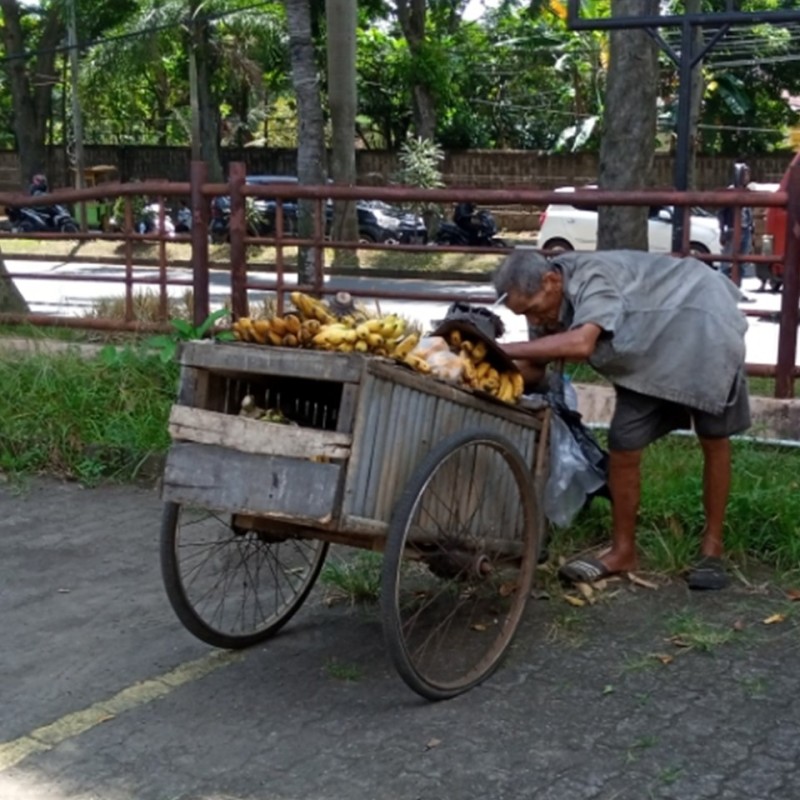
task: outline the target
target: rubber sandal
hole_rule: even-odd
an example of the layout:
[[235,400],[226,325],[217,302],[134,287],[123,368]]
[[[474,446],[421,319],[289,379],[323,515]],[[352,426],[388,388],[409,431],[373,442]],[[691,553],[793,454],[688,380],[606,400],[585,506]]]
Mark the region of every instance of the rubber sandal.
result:
[[720,590],[725,588],[730,584],[730,579],[725,569],[723,560],[718,557],[704,556],[696,563],[687,575],[687,584],[691,590]]
[[564,580],[574,583],[592,583],[617,574],[608,568],[603,562],[598,559],[590,557],[581,557],[572,560],[563,565],[559,570],[559,577]]

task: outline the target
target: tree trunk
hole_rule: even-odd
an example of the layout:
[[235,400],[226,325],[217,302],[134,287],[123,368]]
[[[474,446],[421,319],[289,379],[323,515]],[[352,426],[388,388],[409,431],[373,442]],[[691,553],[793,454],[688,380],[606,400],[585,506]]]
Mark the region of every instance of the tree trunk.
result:
[[[658,53],[657,46],[644,30],[614,30],[610,34],[610,60],[607,78],[603,135],[600,149],[599,172],[599,186],[603,189],[625,190],[646,188],[650,184],[656,138],[657,108],[656,104]],[[600,207],[598,222],[598,250],[626,248],[648,250],[647,207]],[[611,0],[613,16],[658,15],[658,0]]]
[[[696,161],[698,145],[698,127],[702,105],[703,95],[705,83],[703,75],[703,64],[701,60],[693,69],[691,75],[690,133],[687,184],[688,190],[696,187]],[[699,51],[704,46],[704,35],[702,26],[695,26],[692,33],[693,54]],[[702,0],[686,0],[686,14],[696,14],[702,12]]]
[[219,110],[213,95],[211,79],[215,66],[213,53],[210,45],[208,20],[204,18],[202,4],[197,0],[190,0],[190,15],[192,22],[190,29],[190,84],[192,123],[192,159],[206,161],[208,168],[208,178],[210,182],[222,182],[224,178],[219,149],[220,129]]
[[[297,102],[298,129],[297,172],[300,185],[323,185],[325,181],[325,148],[323,118],[318,78],[312,37],[310,0],[286,0],[292,80]],[[310,238],[314,231],[314,201],[302,200],[298,204],[298,233],[301,238]],[[298,248],[298,281],[305,284],[314,283],[314,266],[309,248]]]
[[29,313],[29,308],[27,303],[11,279],[7,279],[8,271],[3,257],[0,253],[0,313]]
[[[425,0],[397,0],[397,11],[399,23],[407,42],[411,56],[415,61],[424,63],[427,9]],[[437,119],[435,100],[433,89],[424,79],[420,70],[412,87],[412,112],[416,135],[422,139],[433,140],[435,135]]]
[[26,44],[20,5],[14,0],[0,0],[4,23],[0,28],[6,56],[5,68],[11,93],[15,135],[20,163],[22,188],[27,188],[34,173],[46,171],[47,162],[46,140],[47,126],[52,105],[52,87],[60,81],[55,68],[56,53],[55,49],[65,32],[64,21],[59,10],[62,6],[57,3],[49,5],[33,66],[29,68],[29,59],[12,57],[26,52]]
[[[331,177],[336,184],[351,186],[356,185],[356,170],[355,147],[357,99],[356,84],[356,40],[357,0],[326,0],[328,91],[332,128]],[[336,200],[334,204],[333,222],[331,236],[334,241],[358,242],[359,232],[355,200]],[[358,255],[355,250],[336,250],[333,263],[339,265],[358,266]]]

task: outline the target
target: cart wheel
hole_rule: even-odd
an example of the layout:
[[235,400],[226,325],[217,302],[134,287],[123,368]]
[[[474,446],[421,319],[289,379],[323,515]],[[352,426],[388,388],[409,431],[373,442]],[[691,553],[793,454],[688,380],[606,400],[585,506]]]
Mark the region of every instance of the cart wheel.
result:
[[325,560],[328,544],[317,540],[296,538],[233,526],[232,515],[168,502],[163,513],[161,537],[161,561],[163,581],[171,605],[184,626],[198,638],[214,646],[234,649],[247,647],[264,640],[278,631],[298,610],[313,586]]
[[381,608],[386,642],[392,661],[407,685],[429,700],[447,699],[471,688],[490,675],[498,665],[517,628],[530,593],[537,553],[537,517],[531,473],[518,451],[507,439],[487,430],[466,430],[440,442],[417,468],[394,509],[388,532],[382,575]]

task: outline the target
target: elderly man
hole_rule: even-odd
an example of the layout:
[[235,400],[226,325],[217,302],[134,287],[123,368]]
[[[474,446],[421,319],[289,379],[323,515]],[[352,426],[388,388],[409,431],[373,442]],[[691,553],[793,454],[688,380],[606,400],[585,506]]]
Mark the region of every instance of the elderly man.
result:
[[507,354],[519,363],[527,382],[543,378],[546,363],[559,359],[586,361],[616,387],[616,405],[609,432],[609,487],[612,500],[612,543],[599,557],[576,558],[561,567],[561,577],[574,582],[590,582],[638,568],[635,533],[640,496],[640,465],[643,448],[668,432],[693,425],[704,454],[703,493],[705,523],[698,560],[687,578],[691,589],[722,589],[729,581],[723,562],[723,522],[730,488],[731,460],[730,436],[748,429],[751,420],[744,366],[746,321],[736,305],[741,294],[729,280],[696,259],[632,251],[561,254],[549,260],[533,249],[518,248],[505,259],[494,276],[495,289],[512,312],[525,316],[536,333],[531,340],[503,345]]

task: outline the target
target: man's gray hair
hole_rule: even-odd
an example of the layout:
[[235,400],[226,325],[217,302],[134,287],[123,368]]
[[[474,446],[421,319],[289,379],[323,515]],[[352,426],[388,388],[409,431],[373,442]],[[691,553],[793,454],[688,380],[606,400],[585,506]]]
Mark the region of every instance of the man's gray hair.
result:
[[527,296],[533,295],[540,287],[543,276],[546,272],[553,271],[554,267],[542,254],[530,247],[518,247],[507,256],[494,273],[493,281],[498,297],[502,297],[510,291],[514,291]]

